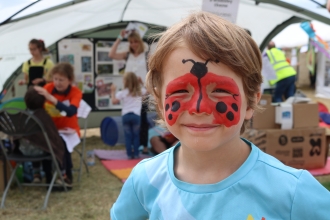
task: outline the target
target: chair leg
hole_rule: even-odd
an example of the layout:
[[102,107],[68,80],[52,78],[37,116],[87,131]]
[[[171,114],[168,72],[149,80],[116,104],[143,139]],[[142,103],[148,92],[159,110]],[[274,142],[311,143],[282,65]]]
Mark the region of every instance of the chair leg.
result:
[[[6,187],[2,197],[1,205],[1,209],[5,208],[5,203],[6,197],[12,182],[14,178],[18,181],[17,178],[15,178],[17,168],[19,167],[17,166],[15,166],[15,167],[12,171],[11,175],[9,179]],[[18,184],[20,187],[21,188],[20,184]]]
[[45,210],[47,208],[49,197],[53,187],[54,183],[56,179],[57,173],[57,171],[55,171],[52,178],[51,182],[48,187],[48,189],[44,202],[42,209],[43,210]]

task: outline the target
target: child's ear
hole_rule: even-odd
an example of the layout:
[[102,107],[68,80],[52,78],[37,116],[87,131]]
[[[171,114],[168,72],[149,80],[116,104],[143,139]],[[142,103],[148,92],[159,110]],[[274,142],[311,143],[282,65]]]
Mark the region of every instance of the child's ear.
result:
[[[254,113],[254,109],[252,109],[252,108],[248,106],[247,109],[245,116],[245,120],[247,120],[251,119]],[[261,97],[261,93],[259,90],[259,92],[255,94],[255,104],[256,106],[259,102]]]

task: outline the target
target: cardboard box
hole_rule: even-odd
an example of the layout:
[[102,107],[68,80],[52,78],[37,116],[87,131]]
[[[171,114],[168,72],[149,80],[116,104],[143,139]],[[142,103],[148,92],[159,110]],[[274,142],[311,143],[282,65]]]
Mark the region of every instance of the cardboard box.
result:
[[328,153],[328,147],[326,143],[325,128],[303,128],[301,129],[283,130],[279,129],[257,130],[247,130],[242,136],[253,143],[262,150],[278,159],[289,166],[301,169],[308,169],[321,168],[325,166]]
[[292,105],[292,114],[287,112],[290,112],[287,107],[288,104],[284,104],[282,108],[274,105],[262,106],[265,109],[261,112],[256,112],[253,117],[252,124],[251,128],[258,129],[274,129],[281,128],[282,124],[278,121],[278,119],[276,123],[276,108],[278,109],[277,112],[278,117],[282,120],[285,119],[287,122],[292,119],[292,123],[289,123],[289,127],[282,126],[282,129],[318,127],[319,122],[318,103],[297,103]]
[[280,128],[280,125],[276,124],[275,121],[275,106],[271,105],[267,105],[269,106],[263,106],[264,110],[261,112],[255,112],[255,113],[252,119],[251,127],[255,129],[273,129]]
[[272,95],[268,94],[263,94],[262,93],[261,98],[259,102],[259,105],[264,106],[266,106],[271,105],[272,101]]
[[319,125],[319,113],[318,104],[316,103],[295,103],[297,104],[293,104],[293,128],[301,128],[314,127],[318,127]]

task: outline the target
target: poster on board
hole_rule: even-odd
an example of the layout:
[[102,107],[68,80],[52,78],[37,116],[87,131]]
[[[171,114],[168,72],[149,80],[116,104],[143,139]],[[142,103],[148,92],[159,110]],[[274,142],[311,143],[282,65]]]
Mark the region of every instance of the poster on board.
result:
[[[115,60],[111,59],[108,55],[110,50],[113,45],[114,41],[98,41],[96,44],[96,50],[95,52],[96,56],[95,63],[96,67],[95,71],[97,75],[105,75],[103,74],[112,75],[121,75],[124,73],[126,60]],[[118,45],[117,49],[117,53],[124,53],[128,51],[129,50],[129,46],[128,42],[122,42]]]
[[74,66],[75,79],[75,83],[80,90],[84,93],[92,93],[94,89],[94,72],[93,63],[94,59],[93,50],[94,47],[93,42],[87,39],[63,39],[58,42],[58,53],[59,57],[58,62],[67,62]]
[[119,91],[123,89],[123,83],[122,76],[120,75],[108,75],[102,74],[104,75],[98,75],[95,80],[95,105],[99,110],[116,109],[121,109],[122,107],[120,103],[118,104],[112,104],[111,95],[111,88],[112,84],[116,85],[117,89],[117,91]]

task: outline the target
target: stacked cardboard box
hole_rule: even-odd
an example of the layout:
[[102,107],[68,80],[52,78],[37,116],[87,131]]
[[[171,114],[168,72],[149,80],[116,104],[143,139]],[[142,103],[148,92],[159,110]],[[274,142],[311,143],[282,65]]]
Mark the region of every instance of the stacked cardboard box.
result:
[[325,129],[318,127],[319,122],[318,109],[318,105],[315,103],[302,103],[292,104],[291,106],[283,105],[272,105],[270,101],[271,99],[270,95],[263,95],[260,104],[264,109],[264,111],[255,114],[252,120],[251,126],[243,135],[243,137],[249,140],[265,152],[275,157],[287,165],[297,168],[310,169],[324,167],[325,165],[328,153],[328,148],[326,142],[326,138]]

